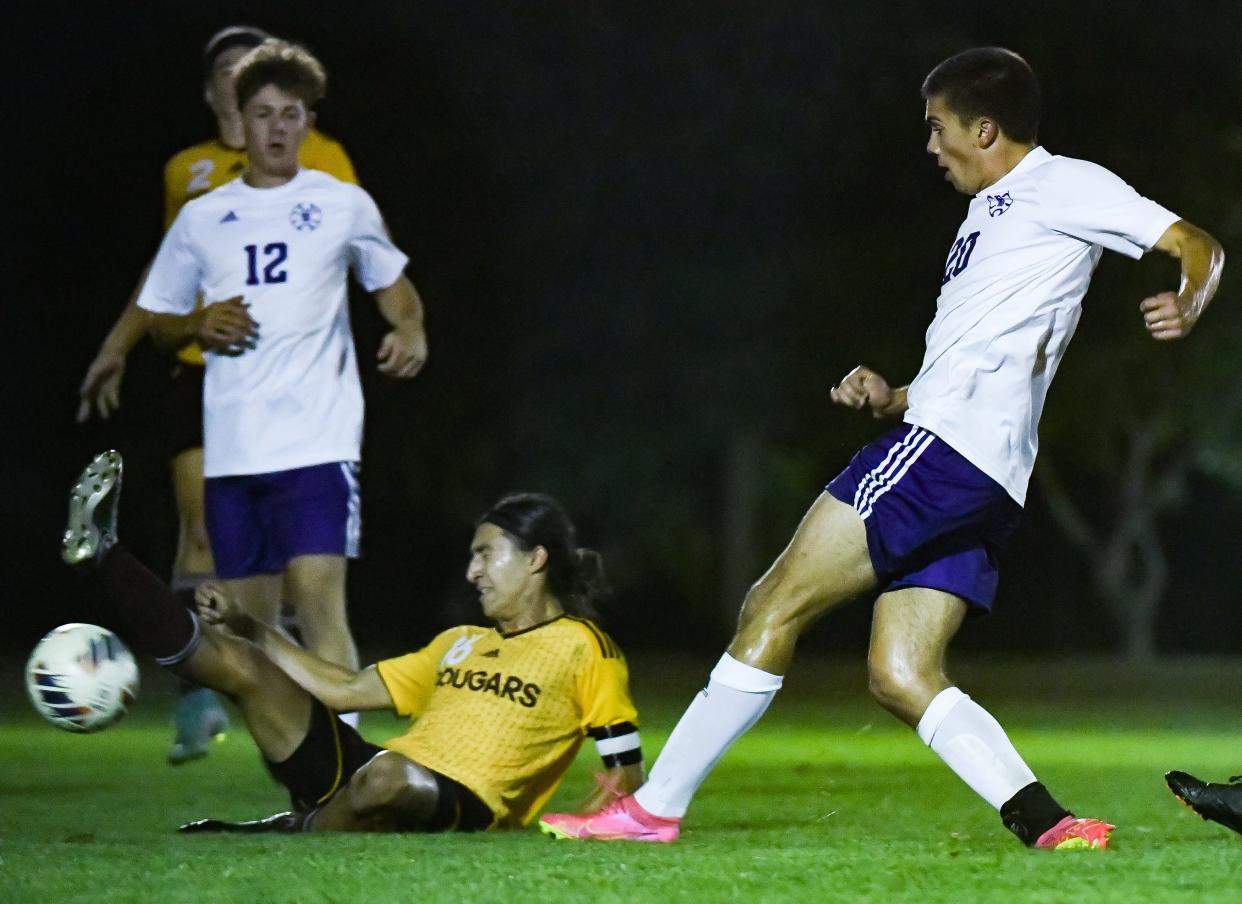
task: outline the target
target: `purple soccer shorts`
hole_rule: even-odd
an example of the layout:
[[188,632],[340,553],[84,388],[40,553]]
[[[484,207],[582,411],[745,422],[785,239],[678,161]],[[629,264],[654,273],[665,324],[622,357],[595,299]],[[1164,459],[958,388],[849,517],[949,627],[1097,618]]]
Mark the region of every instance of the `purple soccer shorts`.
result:
[[826,490],[837,499],[853,507],[864,520],[870,558],[883,592],[908,587],[927,587],[960,596],[976,612],[991,611],[999,579],[996,557],[1007,545],[1021,521],[1022,509],[995,480],[986,475],[941,439],[921,427],[905,424],[858,451],[845,470],[827,485]]
[[283,572],[289,560],[304,555],[340,555],[352,558],[358,557],[361,529],[358,464],[354,462],[334,462],[262,474],[216,477],[205,479],[205,518],[218,577],[232,579]]

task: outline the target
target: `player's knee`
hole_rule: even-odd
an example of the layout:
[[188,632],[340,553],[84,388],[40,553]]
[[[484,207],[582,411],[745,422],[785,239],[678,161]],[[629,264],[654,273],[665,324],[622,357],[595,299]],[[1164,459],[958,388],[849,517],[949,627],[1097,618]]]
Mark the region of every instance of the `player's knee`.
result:
[[917,671],[898,659],[890,657],[871,657],[868,662],[869,688],[872,697],[884,708],[900,718],[908,719],[911,715],[915,716],[916,700],[920,698],[920,689],[924,683]]
[[760,631],[766,634],[792,630],[796,632],[801,630],[799,615],[811,606],[813,594],[812,589],[798,586],[774,569],[754,584],[746,596],[739,618],[739,631]]
[[389,751],[377,755],[356,773],[350,783],[350,805],[357,816],[374,819],[385,816],[396,818],[413,815],[434,805],[435,783],[427,779],[423,771],[416,764],[399,754]]

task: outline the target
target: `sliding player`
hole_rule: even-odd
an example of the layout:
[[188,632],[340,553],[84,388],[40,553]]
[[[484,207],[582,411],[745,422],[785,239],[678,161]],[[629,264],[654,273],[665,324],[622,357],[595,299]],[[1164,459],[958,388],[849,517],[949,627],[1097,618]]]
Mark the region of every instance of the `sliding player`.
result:
[[[588,617],[604,585],[601,559],[576,545],[576,529],[554,499],[534,493],[501,498],[476,524],[466,578],[477,588],[482,611],[496,628],[467,625],[447,630],[416,652],[355,671],[316,657],[240,608],[225,587],[207,583],[198,588],[199,616],[179,604],[168,588],[116,541],[116,508],[123,470],[120,455],[111,451],[95,457],[72,490],[62,556],[98,581],[115,606],[114,626],[133,646],[183,678],[220,691],[236,703],[273,776],[289,790],[293,810],[244,824],[205,819],[182,827],[185,832],[439,831],[518,827],[527,824],[556,788],[585,737],[593,737],[606,769],[585,808],[593,809],[642,783],[642,758],[626,663],[616,645]],[[342,710],[391,710],[417,719],[406,733],[376,747],[334,714]]]

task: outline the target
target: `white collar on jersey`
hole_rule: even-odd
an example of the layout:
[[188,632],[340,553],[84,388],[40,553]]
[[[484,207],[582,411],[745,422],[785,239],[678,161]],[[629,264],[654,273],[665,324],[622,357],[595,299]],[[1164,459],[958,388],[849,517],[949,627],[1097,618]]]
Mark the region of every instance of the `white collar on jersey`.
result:
[[1052,155],[1041,146],[1037,145],[1028,152],[1012,169],[995,182],[979,191],[974,198],[982,198],[988,194],[996,195],[998,187],[1003,185],[1016,176],[1020,175],[1050,159]]

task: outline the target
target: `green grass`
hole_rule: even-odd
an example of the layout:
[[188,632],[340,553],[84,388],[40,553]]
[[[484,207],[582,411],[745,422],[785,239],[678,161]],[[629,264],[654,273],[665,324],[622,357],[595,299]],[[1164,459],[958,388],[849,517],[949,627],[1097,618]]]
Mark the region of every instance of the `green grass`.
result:
[[[205,760],[175,770],[163,764],[170,689],[154,667],[145,668],[143,700],[128,720],[96,737],[67,735],[42,724],[13,692],[0,703],[0,899],[6,902],[425,901],[1052,901],[1236,901],[1242,874],[1242,839],[1180,807],[1163,786],[1161,771],[1177,766],[1219,779],[1242,769],[1242,663],[1194,663],[1138,674],[1102,663],[1073,666],[995,661],[960,669],[961,684],[998,716],[1043,781],[1080,814],[1107,818],[1121,826],[1107,852],[1061,854],[1027,851],[1002,828],[998,818],[905,729],[866,700],[862,664],[801,663],[762,723],[736,745],[701,791],[680,842],[672,846],[587,845],[550,841],[534,831],[472,836],[318,836],[239,838],[177,837],[171,829],[201,815],[248,819],[284,808],[284,798],[264,773],[245,733],[237,730]],[[685,664],[660,658],[634,663],[636,695],[643,713],[645,747],[651,760],[711,664],[708,656]],[[570,808],[583,796],[597,759],[587,750],[552,803]],[[363,730],[377,740],[397,732],[399,721],[371,715]]]

